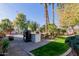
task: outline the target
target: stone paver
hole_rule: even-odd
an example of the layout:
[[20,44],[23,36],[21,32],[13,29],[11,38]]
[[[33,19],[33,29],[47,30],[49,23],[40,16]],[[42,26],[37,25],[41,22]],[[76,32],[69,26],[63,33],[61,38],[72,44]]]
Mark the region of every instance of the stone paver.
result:
[[10,47],[8,52],[7,56],[28,56],[28,54],[20,48],[16,46],[17,47]]

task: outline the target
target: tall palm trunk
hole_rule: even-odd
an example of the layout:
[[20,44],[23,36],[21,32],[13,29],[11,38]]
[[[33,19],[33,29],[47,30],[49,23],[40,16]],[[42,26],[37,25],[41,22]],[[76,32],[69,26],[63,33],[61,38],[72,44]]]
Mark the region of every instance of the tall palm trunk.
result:
[[[54,13],[54,3],[52,3],[52,9],[53,21],[54,26],[55,24]],[[54,30],[52,34],[53,36],[54,39]]]
[[44,5],[45,14],[46,24],[45,28],[45,32],[48,33],[48,27],[49,21],[48,10],[48,6],[46,2]]
[[54,17],[54,3],[52,3],[52,10],[53,20],[53,24],[55,24]]

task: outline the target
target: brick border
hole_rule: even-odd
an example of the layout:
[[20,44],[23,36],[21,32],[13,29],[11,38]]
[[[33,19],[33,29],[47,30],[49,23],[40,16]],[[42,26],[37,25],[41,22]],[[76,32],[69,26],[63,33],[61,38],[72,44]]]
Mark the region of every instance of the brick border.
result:
[[28,51],[27,54],[30,56],[34,56],[34,54],[32,54],[32,53]]
[[25,49],[24,50],[29,56],[33,56],[35,55],[30,52],[31,51],[26,51]]
[[69,48],[66,52],[60,55],[61,56],[67,56],[72,50],[72,48]]

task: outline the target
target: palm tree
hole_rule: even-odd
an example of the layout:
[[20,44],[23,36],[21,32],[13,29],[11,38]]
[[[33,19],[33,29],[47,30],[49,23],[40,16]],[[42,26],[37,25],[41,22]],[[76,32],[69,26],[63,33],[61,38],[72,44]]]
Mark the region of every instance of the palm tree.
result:
[[52,10],[53,20],[53,24],[55,24],[54,15],[54,3],[52,3]]
[[49,20],[48,9],[48,4],[46,3],[44,3],[44,7],[45,17],[46,21],[45,32],[48,33],[48,28]]

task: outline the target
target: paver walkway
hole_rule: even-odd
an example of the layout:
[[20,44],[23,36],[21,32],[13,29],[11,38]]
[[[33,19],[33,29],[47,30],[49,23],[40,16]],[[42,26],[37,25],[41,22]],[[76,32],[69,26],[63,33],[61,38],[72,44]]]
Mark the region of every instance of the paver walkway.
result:
[[28,56],[30,55],[26,52],[29,51],[30,51],[37,48],[42,46],[48,43],[50,41],[46,40],[42,40],[42,41],[38,43],[30,42],[24,42],[21,36],[19,37],[15,37],[13,41],[10,42],[10,45],[7,56]]
[[12,46],[14,47],[10,47],[8,52],[7,56],[30,56],[26,53],[28,52],[23,51],[23,49],[22,49],[18,46]]

